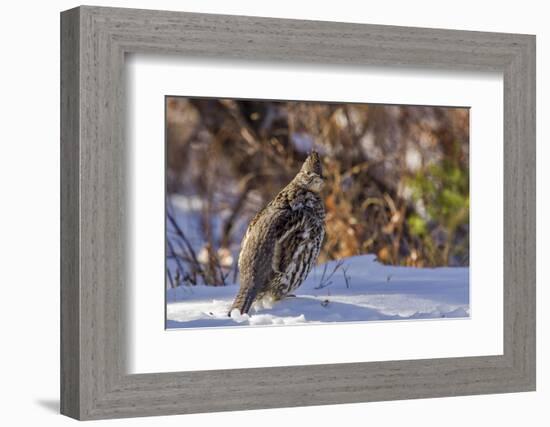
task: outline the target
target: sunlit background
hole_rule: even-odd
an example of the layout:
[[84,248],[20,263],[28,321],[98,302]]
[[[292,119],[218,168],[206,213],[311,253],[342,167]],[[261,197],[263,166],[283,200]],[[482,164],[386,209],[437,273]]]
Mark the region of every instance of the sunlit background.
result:
[[240,243],[250,219],[291,180],[312,148],[321,154],[327,183],[323,192],[326,209],[326,235],[318,263],[369,253],[385,264],[423,267],[469,266],[469,110],[464,108],[244,100],[168,97],[166,101],[167,187],[167,286],[203,284],[220,285],[235,281],[238,275],[236,264]]

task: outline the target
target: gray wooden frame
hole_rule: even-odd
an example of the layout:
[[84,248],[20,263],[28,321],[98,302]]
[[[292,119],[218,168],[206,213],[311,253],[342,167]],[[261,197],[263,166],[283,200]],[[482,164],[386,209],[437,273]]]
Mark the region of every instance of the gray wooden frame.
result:
[[[535,37],[530,35],[505,34],[185,13],[90,7],[84,6],[61,13],[61,413],[79,419],[92,419],[204,412],[493,393],[535,390]],[[503,72],[504,80],[504,355],[494,356],[226,370],[127,375],[125,369],[126,327],[125,323],[126,235],[124,107],[125,99],[124,68],[125,53],[161,53],[206,57],[254,59],[326,64],[410,66],[457,70],[487,70]]]

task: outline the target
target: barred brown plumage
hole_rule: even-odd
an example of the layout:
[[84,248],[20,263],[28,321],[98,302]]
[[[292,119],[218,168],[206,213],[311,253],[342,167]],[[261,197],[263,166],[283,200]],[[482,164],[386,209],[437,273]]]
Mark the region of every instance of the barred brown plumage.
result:
[[288,295],[300,286],[317,260],[325,232],[324,224],[325,212],[323,202],[319,194],[323,185],[322,169],[319,155],[314,151],[308,156],[299,172],[289,184],[279,192],[275,198],[252,219],[241,244],[238,265],[240,273],[240,288],[229,313],[236,309],[242,314],[247,313],[254,302],[268,296],[277,301]]

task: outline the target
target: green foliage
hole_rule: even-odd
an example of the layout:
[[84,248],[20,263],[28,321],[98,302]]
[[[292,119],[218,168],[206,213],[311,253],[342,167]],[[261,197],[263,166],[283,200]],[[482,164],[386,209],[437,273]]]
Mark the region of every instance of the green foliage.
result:
[[[433,164],[423,169],[407,180],[407,184],[412,191],[412,196],[417,206],[422,205],[423,215],[414,212],[406,219],[411,233],[419,238],[425,247],[430,249],[431,258],[440,258],[440,262],[448,262],[450,256],[462,254],[461,247],[453,245],[456,232],[459,227],[467,228],[469,220],[469,172],[467,168],[449,159],[445,159],[439,163]],[[438,242],[431,232],[436,229],[443,231],[445,242]]]
[[412,233],[415,235],[420,236],[422,237],[426,235],[427,231],[427,226],[426,221],[416,214],[412,214],[408,219],[408,223]]

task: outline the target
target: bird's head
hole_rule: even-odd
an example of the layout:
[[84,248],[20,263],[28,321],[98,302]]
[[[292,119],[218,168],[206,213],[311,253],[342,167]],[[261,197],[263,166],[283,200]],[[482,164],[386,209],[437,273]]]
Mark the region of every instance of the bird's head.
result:
[[295,179],[298,185],[316,193],[320,192],[324,184],[324,179],[322,173],[322,167],[319,155],[317,152],[313,151],[304,162],[300,170]]

